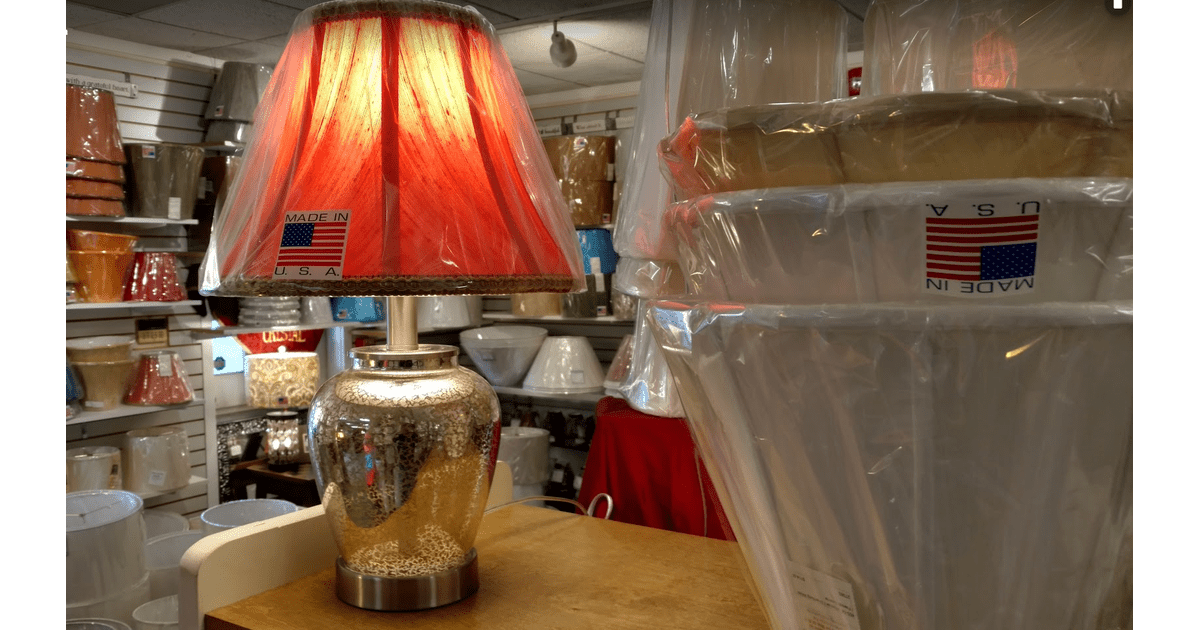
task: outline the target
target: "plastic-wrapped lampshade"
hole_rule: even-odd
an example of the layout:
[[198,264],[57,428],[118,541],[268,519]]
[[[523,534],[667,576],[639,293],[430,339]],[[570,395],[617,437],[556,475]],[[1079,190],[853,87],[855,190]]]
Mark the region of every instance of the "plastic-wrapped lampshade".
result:
[[218,295],[326,295],[497,294],[531,291],[567,292],[584,287],[571,221],[516,77],[491,26],[475,11],[437,3],[344,1],[319,5],[301,13],[259,106],[244,161],[216,224],[203,267],[202,293]]
[[1039,89],[1071,88],[1133,90],[1133,14],[1116,15],[1107,8],[1113,3],[1084,0],[948,0],[934,3],[923,0],[874,0],[865,14],[862,95],[1000,88]]
[[[743,2],[658,0],[653,5],[645,68],[634,126],[634,135],[614,231],[614,247],[627,267],[635,260],[670,261],[675,259],[674,241],[661,227],[662,214],[674,198],[659,171],[657,152],[659,141],[674,131],[687,115],[728,107],[737,107],[776,102],[820,102],[847,96],[845,59],[847,14],[834,0],[748,0]],[[622,281],[641,275],[633,272],[616,277],[616,289],[648,298],[643,291]]]

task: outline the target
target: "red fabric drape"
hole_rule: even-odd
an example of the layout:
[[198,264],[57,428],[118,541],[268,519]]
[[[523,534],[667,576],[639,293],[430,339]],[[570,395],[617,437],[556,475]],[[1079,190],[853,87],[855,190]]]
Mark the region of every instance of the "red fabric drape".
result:
[[623,398],[605,397],[597,404],[596,429],[590,447],[580,492],[580,502],[588,506],[597,493],[607,493],[613,497],[614,507],[611,520],[725,540],[734,538],[707,472],[697,453],[685,420],[648,415],[635,410]]

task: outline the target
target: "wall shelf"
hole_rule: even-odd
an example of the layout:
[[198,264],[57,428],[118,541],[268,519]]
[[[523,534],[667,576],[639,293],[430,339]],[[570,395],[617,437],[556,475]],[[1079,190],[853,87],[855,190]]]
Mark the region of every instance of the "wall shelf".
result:
[[219,338],[243,334],[254,334],[266,332],[279,332],[313,330],[322,330],[334,328],[359,327],[363,323],[350,321],[321,323],[266,327],[244,326],[232,326],[212,328],[191,328],[187,329],[194,339],[198,340]]
[[195,219],[176,219],[145,217],[120,217],[73,215],[66,215],[67,222],[96,223],[130,225],[144,227],[157,227],[171,225],[198,225],[199,221]]
[[192,475],[189,480],[186,486],[167,492],[140,492],[136,493],[143,501],[161,496],[163,496],[178,492],[184,492],[198,486],[207,486],[207,478]]
[[67,419],[65,424],[68,426],[104,420],[186,408],[203,405],[205,401],[202,397],[198,397],[190,402],[177,405],[161,406],[128,405],[122,404],[113,409],[98,411],[82,411]]
[[199,300],[186,300],[177,302],[157,302],[137,301],[102,303],[79,302],[66,304],[66,310],[71,311],[81,311],[127,309],[138,311],[148,311],[168,309],[181,306],[200,306],[203,302]]

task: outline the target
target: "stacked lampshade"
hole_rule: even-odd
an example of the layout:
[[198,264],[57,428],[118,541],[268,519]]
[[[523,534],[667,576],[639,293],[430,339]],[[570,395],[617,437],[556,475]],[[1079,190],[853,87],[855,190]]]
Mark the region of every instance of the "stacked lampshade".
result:
[[235,144],[244,144],[248,141],[253,124],[255,110],[270,80],[271,68],[265,65],[232,61],[224,63],[212,89],[204,117],[207,123],[205,142],[231,142]]
[[66,215],[125,217],[125,174],[122,166],[126,160],[121,139],[113,94],[105,90],[66,85]]
[[612,223],[614,161],[616,140],[614,136],[601,136],[574,135],[544,138],[543,142],[553,170],[577,228],[605,225]]
[[191,220],[199,193],[200,177],[205,152],[200,146],[172,143],[130,143],[125,146],[127,174],[129,181],[131,211],[134,216],[175,220]]
[[301,298],[295,297],[249,297],[239,299],[238,324],[242,326],[259,326],[264,327],[298,325],[302,319]]
[[66,618],[71,619],[94,617],[131,622],[133,610],[148,600],[150,595],[149,574],[146,569],[144,553],[144,524],[142,518],[143,502],[135,493],[121,490],[90,490],[66,494]]
[[179,263],[174,253],[134,251],[138,241],[136,237],[125,234],[73,229],[67,231],[67,257],[70,270],[75,280],[73,284],[76,300],[84,302],[120,302],[124,301],[173,302],[185,300],[186,296],[181,285],[178,271]]
[[130,351],[134,339],[127,336],[101,336],[66,340],[67,357],[71,367],[78,376],[83,390],[81,404],[84,411],[100,411],[116,408],[124,398],[134,366]]
[[[910,87],[846,100],[813,99],[788,104],[746,103],[683,115],[659,143],[660,167],[675,202],[650,208],[624,245],[648,244],[682,271],[683,291],[649,303],[645,327],[661,348],[700,452],[711,473],[773,627],[948,628],[1034,627],[1052,629],[1128,624],[1103,621],[1127,599],[1132,566],[1124,549],[1132,529],[1132,94],[1122,82],[1081,85],[1047,80],[1054,67],[1070,82],[1079,50],[1093,49],[1095,33],[1112,33],[1116,17],[1087,3],[926,3],[897,0],[874,3],[866,26],[867,52],[890,50],[873,66],[898,73],[876,84],[864,69],[864,85]],[[843,608],[815,605],[824,591],[844,593]],[[1110,42],[1119,51],[1132,41],[1126,35]],[[718,41],[735,33],[710,31]]]

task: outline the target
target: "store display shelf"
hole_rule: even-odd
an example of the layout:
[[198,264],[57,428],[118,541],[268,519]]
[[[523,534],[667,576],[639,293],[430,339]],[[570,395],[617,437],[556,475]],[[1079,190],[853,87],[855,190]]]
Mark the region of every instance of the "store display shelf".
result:
[[207,485],[207,479],[192,474],[186,486],[167,492],[140,492],[136,493],[143,501],[170,494],[180,492],[185,492],[194,489],[198,487]]
[[344,321],[346,322],[318,323],[268,327],[242,326],[219,326],[211,328],[203,328],[197,327],[188,329],[194,339],[198,340],[224,337],[242,334],[254,334],[266,332],[279,332],[351,327],[357,327],[363,325],[359,322]]
[[531,391],[522,388],[495,386],[494,389],[499,396],[517,397],[560,406],[589,410],[594,410],[595,406],[606,394],[602,391],[584,393],[564,394],[551,394]]
[[142,227],[153,227],[171,225],[198,225],[199,221],[195,219],[174,219],[147,217],[115,217],[101,216],[67,215],[65,219],[69,222],[100,223],[134,225]]
[[[216,409],[216,424],[220,425],[249,420],[264,418],[268,412],[275,411],[281,411],[284,409],[278,409],[254,407],[247,405],[233,405]],[[306,409],[294,408],[290,409],[294,411],[300,411],[301,417],[305,417]]]
[[159,310],[182,306],[197,306],[203,303],[199,300],[185,300],[187,301],[168,302],[134,301],[122,302],[100,303],[79,302],[66,304],[66,310],[73,311],[105,310],[120,309],[131,309],[139,311]]
[[620,326],[632,326],[634,321],[625,319],[618,319],[613,315],[585,318],[566,317],[562,315],[557,315],[537,317],[522,317],[507,313],[497,313],[484,313],[485,322],[490,320],[496,323],[516,323],[536,325],[540,322],[549,322],[569,324],[590,324]]
[[122,404],[113,409],[98,411],[81,411],[65,421],[67,426],[117,418],[185,408],[201,405],[205,404],[203,398],[198,397],[191,402],[178,405],[163,406],[129,405]]

